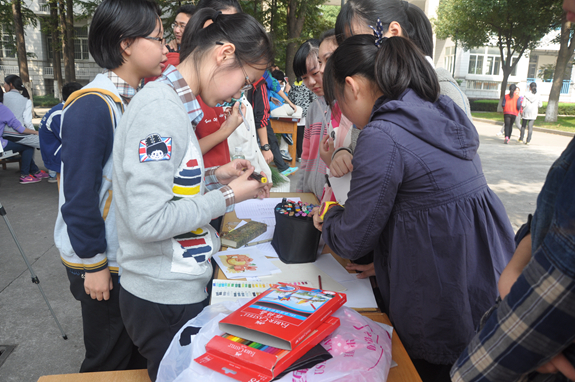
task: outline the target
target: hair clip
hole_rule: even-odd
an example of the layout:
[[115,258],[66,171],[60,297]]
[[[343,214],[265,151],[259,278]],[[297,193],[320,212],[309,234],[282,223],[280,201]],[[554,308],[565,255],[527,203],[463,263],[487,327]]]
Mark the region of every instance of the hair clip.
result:
[[213,23],[217,23],[216,22],[220,15],[222,15],[222,12],[221,11],[217,11],[217,12],[212,18]]
[[384,35],[385,32],[382,24],[379,18],[378,17],[377,22],[375,29],[372,25],[368,25],[372,30],[373,28],[374,34],[376,37],[375,45],[378,49],[382,44],[387,38]]

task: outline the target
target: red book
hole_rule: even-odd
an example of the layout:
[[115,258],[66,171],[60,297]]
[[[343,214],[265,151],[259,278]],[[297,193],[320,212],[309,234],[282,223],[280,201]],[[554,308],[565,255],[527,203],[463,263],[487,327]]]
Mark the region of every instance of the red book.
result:
[[268,346],[240,339],[243,343],[219,336],[214,337],[206,346],[206,353],[194,360],[200,364],[220,373],[242,382],[267,382],[272,380],[335,330],[340,324],[339,319],[335,317],[329,317],[315,329],[292,351],[276,349],[270,353]]
[[220,321],[219,326],[220,330],[238,337],[280,349],[292,350],[301,342],[308,337],[311,332],[318,327],[346,302],[346,295],[330,291],[286,284],[276,284],[263,293],[256,297],[239,309]]

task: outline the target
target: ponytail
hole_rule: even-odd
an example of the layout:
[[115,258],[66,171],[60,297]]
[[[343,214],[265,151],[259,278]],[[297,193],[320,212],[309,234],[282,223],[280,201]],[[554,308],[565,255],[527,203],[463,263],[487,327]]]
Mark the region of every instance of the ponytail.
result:
[[21,93],[24,97],[29,99],[30,98],[29,94],[27,90],[23,85],[23,83],[20,77],[16,75],[8,75],[7,77],[6,75],[4,82],[9,84],[12,86]]
[[401,37],[390,37],[384,42],[379,49],[375,63],[375,75],[378,86],[385,96],[392,99],[397,99],[404,93],[407,88],[414,90],[420,97],[430,102],[436,102],[440,93],[440,87],[435,71],[425,58],[423,52],[411,41]]
[[369,80],[389,99],[399,99],[404,92],[409,88],[416,92],[420,98],[434,103],[439,97],[440,89],[438,80],[435,71],[427,61],[419,48],[406,38],[398,37],[384,38],[379,41],[380,47],[375,46],[377,38],[371,35],[358,35],[346,39],[333,54],[328,61],[324,73],[323,83],[325,100],[332,105],[338,96],[342,96],[346,77],[358,74]]
[[410,40],[418,47],[419,47],[426,56],[433,57],[433,32],[431,24],[428,18],[422,10],[417,6],[411,3],[403,2],[408,5],[405,7],[407,17],[412,28],[406,32]]
[[[180,63],[192,56],[195,62],[200,61],[204,54],[218,43],[229,42],[235,46],[236,63],[238,67],[244,63],[254,67],[258,65],[263,65],[262,69],[269,67],[273,62],[273,44],[263,27],[250,15],[243,13],[227,15],[210,8],[205,8],[197,11],[187,24],[183,34],[180,49]],[[204,28],[204,24],[211,19],[212,23]]]

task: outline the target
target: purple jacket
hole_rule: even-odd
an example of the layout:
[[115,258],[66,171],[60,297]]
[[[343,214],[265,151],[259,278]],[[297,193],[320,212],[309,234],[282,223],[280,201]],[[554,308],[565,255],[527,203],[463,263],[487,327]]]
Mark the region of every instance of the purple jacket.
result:
[[4,148],[8,141],[2,138],[5,126],[7,125],[11,127],[18,132],[22,133],[25,129],[21,124],[16,118],[10,109],[1,103],[0,104],[0,143]]
[[478,133],[466,114],[448,97],[442,96],[434,103],[425,101],[409,88],[398,100],[379,99],[374,106],[370,122],[360,134],[353,160],[351,187],[345,207],[334,207],[326,214],[323,230],[324,241],[340,256],[354,260],[373,250],[377,280],[388,313],[410,356],[436,364],[452,364],[471,339],[482,315],[496,301],[499,276],[514,252],[513,231],[502,202],[487,186],[477,151],[479,144]]

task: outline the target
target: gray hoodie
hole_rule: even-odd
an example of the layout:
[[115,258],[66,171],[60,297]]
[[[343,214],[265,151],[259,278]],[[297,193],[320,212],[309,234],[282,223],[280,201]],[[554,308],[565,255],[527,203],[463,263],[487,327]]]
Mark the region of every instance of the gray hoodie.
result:
[[134,97],[126,111],[116,132],[113,155],[114,161],[114,201],[116,205],[117,227],[119,243],[118,260],[122,270],[121,286],[137,297],[156,303],[167,304],[190,304],[200,302],[207,298],[206,286],[212,274],[210,257],[220,249],[220,239],[216,232],[209,224],[211,220],[223,215],[226,211],[224,196],[220,191],[206,192],[205,173],[200,147],[184,106],[176,92],[166,84],[154,82],[148,84]]

